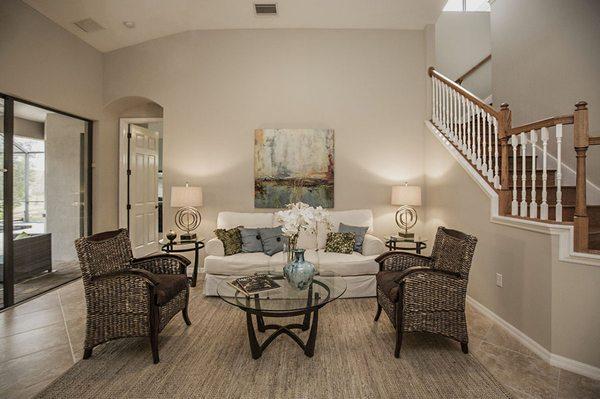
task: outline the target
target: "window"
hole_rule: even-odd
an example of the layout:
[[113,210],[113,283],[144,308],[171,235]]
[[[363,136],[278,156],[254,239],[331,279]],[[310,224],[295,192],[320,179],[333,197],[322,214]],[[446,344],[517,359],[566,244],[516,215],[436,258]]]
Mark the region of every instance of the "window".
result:
[[450,12],[490,12],[490,5],[488,0],[448,0],[445,7],[444,7],[443,11]]

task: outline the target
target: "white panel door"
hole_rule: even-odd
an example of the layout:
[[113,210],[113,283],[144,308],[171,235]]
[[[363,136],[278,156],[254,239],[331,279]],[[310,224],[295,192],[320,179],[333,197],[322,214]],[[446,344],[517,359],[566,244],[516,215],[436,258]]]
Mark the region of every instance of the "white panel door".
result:
[[129,227],[134,256],[139,257],[150,254],[158,250],[158,133],[136,125],[130,124],[130,167],[131,171],[129,189],[130,198],[129,203],[131,207],[129,217]]

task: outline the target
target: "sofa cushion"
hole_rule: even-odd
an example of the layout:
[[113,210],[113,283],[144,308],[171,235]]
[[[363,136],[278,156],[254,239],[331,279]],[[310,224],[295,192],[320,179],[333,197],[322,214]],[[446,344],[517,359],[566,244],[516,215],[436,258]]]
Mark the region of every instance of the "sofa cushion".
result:
[[279,252],[282,252],[284,248],[284,239],[286,239],[282,234],[282,227],[274,227],[272,228],[263,228],[259,229],[259,233],[263,247],[263,251],[266,255],[271,256]]
[[154,277],[157,282],[156,293],[157,305],[164,305],[174,298],[183,290],[185,290],[188,284],[188,277],[184,274],[154,274]]
[[327,236],[327,240],[325,250],[327,252],[333,252],[345,254],[351,254],[353,251],[355,243],[355,233],[351,232],[344,233],[340,232],[330,232]]
[[319,261],[319,271],[324,273],[327,272],[332,272],[343,276],[360,275],[368,274],[373,275],[379,271],[379,266],[375,261],[377,255],[369,256],[364,256],[360,253],[354,252],[350,254],[343,254],[331,252],[325,252],[320,250],[318,251]]
[[362,254],[366,256],[379,255],[387,251],[387,248],[382,240],[370,234],[366,234],[363,243]]
[[259,228],[239,228],[241,236],[242,244],[242,252],[247,253],[259,252],[263,252],[263,246],[261,238]]
[[392,271],[380,271],[376,276],[377,285],[381,290],[388,298],[392,303],[396,303],[398,301],[399,291],[399,284],[394,281],[401,276],[404,272]]
[[214,232],[218,239],[223,242],[224,248],[224,252],[226,256],[232,255],[241,252],[242,248],[242,243],[241,234],[239,228],[235,227],[227,230],[225,229],[216,229]]
[[359,210],[339,211],[329,211],[329,218],[331,225],[331,230],[325,223],[319,223],[317,231],[317,248],[321,249],[326,247],[325,246],[327,238],[327,234],[329,231],[338,232],[340,223],[355,226],[368,226],[367,233],[373,233],[373,215],[371,210],[367,209],[363,209]]
[[216,256],[210,255],[205,258],[204,265],[206,273],[211,274],[234,275],[238,276],[252,274],[256,272],[269,272],[269,263],[270,257],[261,252],[257,253],[240,253],[229,256]]
[[217,228],[228,229],[239,226],[242,226],[250,228],[273,227],[273,213],[252,213],[230,212],[219,212],[217,219]]
[[363,244],[367,230],[368,230],[368,226],[363,227],[361,226],[357,226],[347,225],[343,223],[340,223],[338,231],[343,233],[348,232],[352,232],[355,234],[354,251],[361,253],[363,252]]
[[[278,271],[280,272],[284,265],[287,264],[287,252],[281,252],[275,254],[270,258],[269,263],[272,271]],[[311,263],[318,269],[319,260],[319,256],[316,249],[305,250],[304,256],[305,260]]]

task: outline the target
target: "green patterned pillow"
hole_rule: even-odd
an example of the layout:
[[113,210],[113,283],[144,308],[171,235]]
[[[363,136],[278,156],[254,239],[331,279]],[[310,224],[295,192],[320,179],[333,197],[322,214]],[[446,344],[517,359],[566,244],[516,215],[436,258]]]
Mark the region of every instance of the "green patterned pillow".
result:
[[225,256],[227,256],[239,253],[242,251],[242,237],[239,228],[243,226],[239,226],[228,230],[224,229],[219,229],[213,230],[218,239],[223,242],[224,248],[224,252]]
[[329,232],[327,235],[326,245],[325,248],[325,252],[333,252],[345,254],[351,254],[354,248],[356,236],[354,232],[347,232],[343,233],[335,232]]

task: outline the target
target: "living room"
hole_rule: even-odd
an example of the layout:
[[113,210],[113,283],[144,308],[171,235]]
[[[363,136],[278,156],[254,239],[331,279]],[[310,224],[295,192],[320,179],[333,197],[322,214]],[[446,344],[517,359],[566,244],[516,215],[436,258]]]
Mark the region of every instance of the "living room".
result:
[[[594,148],[600,120],[597,72],[600,6],[592,1],[559,2],[501,0],[489,1],[279,1],[272,6],[251,1],[155,2],[7,0],[0,4],[0,93],[4,106],[4,140],[17,138],[15,104],[26,103],[57,115],[66,114],[91,122],[91,147],[80,147],[77,172],[87,184],[72,190],[83,195],[77,208],[86,219],[77,235],[56,241],[75,250],[71,240],[80,237],[83,273],[19,298],[10,256],[4,260],[4,310],[0,313],[1,385],[2,397],[465,397],[595,397],[600,394],[600,318],[597,314],[600,255],[598,251],[598,155]],[[169,293],[170,315],[154,335],[152,315],[133,333],[130,321],[104,326],[93,312],[104,306],[86,286],[96,279],[94,235],[124,228],[130,233],[99,237],[120,242],[108,251],[142,258],[162,253],[168,265],[148,266],[150,271],[184,267],[191,281]],[[465,284],[443,288],[461,293],[452,305],[434,301],[424,322],[396,329],[402,309],[395,305],[390,313],[377,289],[384,284],[377,275],[395,261],[388,251],[414,260],[453,260],[450,273]],[[311,298],[310,307],[279,308],[277,298],[245,305],[219,293],[233,279],[257,272],[281,272],[293,260],[292,249],[304,249],[304,259],[318,270],[310,291],[291,287],[292,277],[275,280],[288,301]],[[302,201],[314,207],[302,210],[306,230],[294,245],[285,245],[285,205]],[[344,225],[353,229],[351,254],[338,254],[319,225],[326,223],[342,238]],[[229,249],[216,230],[233,230],[260,245],[260,250]],[[108,304],[128,306],[136,289],[123,281]],[[4,198],[12,196],[13,153],[5,149]],[[420,298],[443,298],[430,287],[404,301],[405,312]],[[5,211],[3,237],[13,237],[18,221]],[[590,148],[582,167],[577,137],[584,137]],[[472,122],[446,119],[454,111],[471,112]],[[532,186],[521,175],[538,156]],[[526,144],[513,147],[511,138],[537,131]],[[462,145],[455,129],[460,124],[473,135]],[[18,240],[3,239],[4,253],[15,254]],[[473,143],[483,137],[485,170]],[[548,187],[548,216],[542,220],[542,194]],[[549,132],[547,165],[541,142],[544,129]],[[142,273],[147,285],[173,284]],[[275,179],[298,175],[291,188]],[[476,137],[476,121],[482,118],[483,135]],[[264,243],[270,233],[282,225],[273,242]],[[552,116],[545,125],[524,125]],[[356,248],[358,236],[365,240],[365,248]],[[553,32],[552,24],[561,24],[562,33]],[[273,243],[276,254],[266,254]]]

